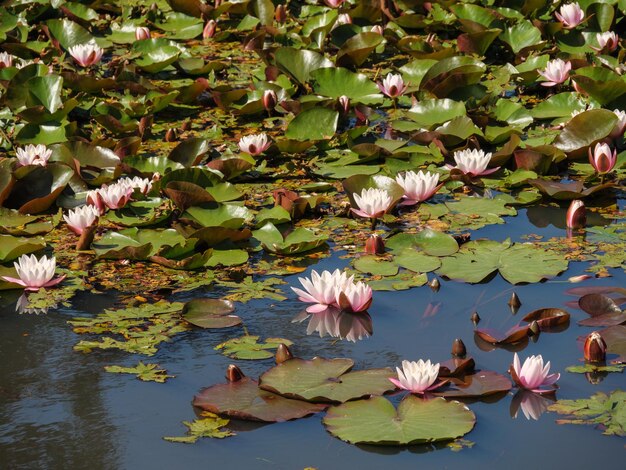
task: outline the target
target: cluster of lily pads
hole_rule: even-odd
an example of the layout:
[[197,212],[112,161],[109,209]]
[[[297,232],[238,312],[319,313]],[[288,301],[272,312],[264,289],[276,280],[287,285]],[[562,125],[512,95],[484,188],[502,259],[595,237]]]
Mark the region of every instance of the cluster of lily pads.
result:
[[[374,291],[407,289],[440,282],[434,276],[472,283],[486,282],[498,273],[511,284],[538,282],[565,272],[569,259],[596,261],[603,274],[626,267],[624,249],[626,227],[616,201],[624,196],[626,108],[625,49],[617,32],[626,15],[623,2],[478,1],[472,2],[247,1],[206,3],[200,0],[144,2],[23,2],[0,7],[0,291],[23,288],[22,311],[70,301],[76,290],[103,287],[160,298],[162,289],[187,290],[213,283],[246,300],[272,295],[284,299],[262,275],[293,275],[332,251],[346,250],[351,258],[349,270],[313,273],[294,290],[300,300],[312,304],[294,322],[309,318],[309,330],[354,341],[373,334],[369,309]],[[307,381],[293,376],[303,369],[323,370],[324,359],[291,359],[266,372],[258,382],[243,377],[201,392],[194,403],[216,415],[270,421],[296,418],[331,407],[323,421],[331,433],[350,442],[403,444],[461,437],[472,429],[476,417],[459,403],[406,396],[397,411],[382,395],[397,386],[413,393],[457,397],[479,396],[511,389],[509,380],[489,371],[475,372],[468,359],[452,366],[405,361],[396,379],[390,370],[376,372],[381,387],[362,388],[362,377],[348,394],[305,396],[281,385]],[[470,232],[517,215],[518,207],[557,209],[559,223],[578,254],[566,243],[470,240]],[[624,316],[616,296],[586,292],[579,304],[604,331],[589,336],[584,355],[596,373],[609,352],[621,355],[614,363],[623,366]],[[241,323],[214,313],[199,319],[169,306],[165,326],[148,341],[133,336],[156,325],[151,315],[132,312],[133,352],[155,351],[155,344],[191,326],[232,327]],[[532,312],[506,333],[475,329],[487,348],[525,344],[540,331],[569,323],[569,314],[556,308]],[[557,381],[540,355],[521,362],[515,354],[511,374],[518,387],[534,392]],[[74,323],[85,332],[129,333],[107,313],[99,326]],[[527,394],[518,400],[526,416],[536,417],[544,403]],[[404,437],[383,434],[395,412],[404,416]],[[114,338],[82,344],[82,350],[124,346]],[[449,416],[455,426],[423,433],[420,419],[433,425]],[[380,425],[371,437],[360,420],[376,420]],[[342,364],[334,379],[352,367],[349,359],[334,359]],[[248,335],[237,344],[256,345],[258,337]],[[154,376],[153,367],[141,365],[141,373]],[[256,410],[259,399],[274,411]],[[269,350],[284,342],[266,340]],[[584,245],[595,232],[599,241]],[[57,258],[63,272],[55,278]],[[618,221],[609,231],[608,218]]]

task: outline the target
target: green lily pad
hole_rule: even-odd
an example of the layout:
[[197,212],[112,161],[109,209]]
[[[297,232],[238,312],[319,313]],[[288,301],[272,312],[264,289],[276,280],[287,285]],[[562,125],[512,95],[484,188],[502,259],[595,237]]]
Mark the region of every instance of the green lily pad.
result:
[[234,310],[234,304],[230,301],[221,299],[199,298],[187,302],[183,308],[182,317],[188,322],[195,326],[203,328],[225,328],[235,326],[242,323],[241,318],[236,315],[230,315]]
[[322,421],[329,432],[340,439],[355,444],[388,445],[410,445],[454,439],[463,436],[472,430],[476,421],[475,415],[464,405],[455,401],[449,402],[442,398],[424,399],[409,394],[400,403],[397,409],[386,398],[378,397],[346,403],[330,408]]
[[334,136],[337,129],[339,115],[338,111],[326,108],[318,107],[314,107],[299,114],[290,122],[285,133],[286,138],[300,141],[317,140],[326,140],[330,139]]
[[229,419],[224,419],[210,412],[201,412],[202,417],[191,422],[183,421],[183,423],[188,429],[187,436],[164,437],[163,439],[170,442],[194,444],[199,438],[223,438],[235,435],[235,433],[226,429],[221,429],[229,423]]
[[223,227],[233,229],[239,229],[247,221],[251,220],[253,216],[249,209],[244,206],[233,204],[206,204],[201,207],[199,206],[189,207],[181,217],[183,219],[189,219],[199,224],[204,227]]
[[230,339],[216,346],[214,349],[221,350],[223,354],[234,359],[257,360],[270,358],[274,356],[273,350],[277,349],[280,344],[284,344],[289,347],[293,344],[290,340],[282,338],[268,338],[263,342],[258,342],[259,336],[248,335],[237,338]]
[[513,284],[538,282],[546,278],[554,276],[567,269],[568,261],[558,253],[536,247],[530,244],[515,244],[507,240],[501,243],[488,240],[469,241],[463,245],[457,254],[442,258],[442,267],[436,272],[452,279],[473,283],[481,282],[497,271],[509,282]]
[[299,227],[289,233],[284,238],[281,233],[271,222],[267,222],[264,226],[259,229],[252,232],[254,237],[259,240],[267,251],[283,255],[293,255],[313,250],[325,244],[328,239],[327,235],[317,233],[307,228]]
[[256,381],[245,377],[238,381],[215,385],[201,391],[193,400],[193,406],[219,415],[246,420],[266,422],[280,422],[304,417],[324,410],[327,405],[310,403],[305,401],[288,399],[260,389]]
[[383,98],[378,88],[366,75],[352,72],[347,69],[339,67],[328,67],[315,70],[311,74],[316,83],[315,91],[319,94],[333,98],[338,98],[342,96],[346,96],[356,102],[367,104],[381,103]]
[[174,229],[167,229],[163,230],[155,229],[147,229],[129,228],[118,232],[110,231],[91,245],[98,257],[110,259],[145,259],[152,255],[157,254],[162,247],[172,247],[186,244],[187,240]]
[[583,112],[575,116],[568,121],[554,142],[555,147],[567,153],[582,149],[588,147],[593,143],[608,136],[613,129],[618,119],[613,112],[605,109],[593,109]]
[[428,255],[435,256],[448,256],[456,253],[459,249],[458,243],[451,235],[428,228],[427,228],[416,234],[399,233],[387,239],[385,244],[387,249],[397,252],[401,252],[409,248],[415,247],[420,249]]
[[439,258],[408,248],[394,255],[394,262],[401,267],[419,273],[425,273],[433,271],[439,268],[441,264]]
[[320,68],[333,67],[333,63],[317,52],[309,50],[300,50],[288,47],[283,47],[276,50],[275,57],[277,66],[292,76],[301,84],[306,83],[311,77],[312,72]]
[[123,373],[136,375],[136,378],[143,381],[153,381],[159,383],[164,383],[169,378],[173,378],[173,375],[167,375],[166,370],[160,369],[158,364],[145,364],[140,361],[137,366],[133,367],[111,366],[105,366],[105,371],[112,373]]
[[0,234],[0,262],[4,263],[12,261],[20,257],[21,255],[36,252],[46,247],[46,243],[43,237],[32,237],[26,238]]
[[396,376],[390,368],[380,369],[373,369],[350,372],[355,363],[351,359],[342,358],[326,359],[317,357],[310,360],[294,358],[280,364],[265,372],[259,379],[259,388],[290,398],[294,398],[314,402],[343,402],[371,395],[379,395],[396,389],[388,378]]
[[393,261],[384,259],[375,255],[364,255],[355,259],[353,263],[355,269],[361,272],[377,276],[393,276],[397,274],[399,269],[398,264]]

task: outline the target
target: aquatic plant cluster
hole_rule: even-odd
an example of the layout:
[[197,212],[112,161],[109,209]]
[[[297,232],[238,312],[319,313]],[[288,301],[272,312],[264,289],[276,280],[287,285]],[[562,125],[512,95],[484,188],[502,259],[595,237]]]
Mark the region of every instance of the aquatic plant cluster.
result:
[[[571,283],[611,276],[612,269],[626,271],[626,223],[622,207],[626,169],[626,49],[619,35],[626,11],[624,2],[476,1],[206,1],[197,0],[45,2],[25,0],[0,6],[0,295],[23,312],[40,312],[71,301],[77,291],[115,289],[129,302],[128,308],[70,322],[78,334],[112,335],[77,343],[76,350],[115,349],[152,356],[163,341],[192,328],[234,328],[243,325],[235,305],[255,299],[298,300],[307,305],[293,322],[309,321],[307,332],[356,342],[373,335],[371,308],[377,291],[440,289],[442,279],[475,284],[500,276],[512,285],[539,282],[567,272],[570,261],[587,261],[587,274],[568,277]],[[508,375],[479,368],[460,339],[454,343],[452,360],[437,362],[423,350],[392,368],[353,370],[354,360],[294,357],[298,345],[285,338],[261,338],[246,331],[214,347],[237,361],[275,358],[276,364],[254,381],[236,364],[227,369],[227,382],[200,390],[192,403],[207,414],[188,425],[190,436],[165,439],[191,443],[202,437],[227,437],[229,419],[278,422],[324,412],[323,425],[335,437],[356,444],[407,445],[459,439],[473,429],[477,416],[459,400],[477,400],[518,389],[513,400],[527,418],[537,419],[547,409],[577,415],[569,403],[553,402],[560,373],[551,372],[548,358],[517,354],[543,331],[560,331],[569,325],[570,313],[557,307],[532,311],[506,332],[478,328],[479,314],[473,316],[475,339],[491,348],[515,348]],[[585,365],[568,372],[620,373],[626,365],[624,288],[597,290],[583,288],[577,305],[590,316],[578,324],[599,329],[582,335]],[[565,235],[560,240],[519,242],[472,239],[474,231],[534,208],[552,210]],[[345,269],[309,271],[287,295],[279,277],[298,274],[334,251],[348,259]],[[140,363],[136,368],[110,366],[107,371],[160,382],[173,378],[155,364]],[[200,298],[181,304],[164,300],[171,294],[210,286],[219,286],[224,298]],[[623,422],[609,426],[613,434],[624,435]],[[516,312],[522,304],[514,293],[508,305]]]

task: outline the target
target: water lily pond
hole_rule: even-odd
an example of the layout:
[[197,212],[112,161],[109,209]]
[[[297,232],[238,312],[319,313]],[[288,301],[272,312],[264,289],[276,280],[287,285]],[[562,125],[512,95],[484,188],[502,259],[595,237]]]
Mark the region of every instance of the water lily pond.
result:
[[0,468],[264,468],[377,469],[393,465],[426,468],[527,468],[530,461],[557,468],[622,468],[626,431],[626,214],[626,94],[623,1],[558,2],[513,0],[495,2],[198,0],[20,1],[0,6],[0,410]]

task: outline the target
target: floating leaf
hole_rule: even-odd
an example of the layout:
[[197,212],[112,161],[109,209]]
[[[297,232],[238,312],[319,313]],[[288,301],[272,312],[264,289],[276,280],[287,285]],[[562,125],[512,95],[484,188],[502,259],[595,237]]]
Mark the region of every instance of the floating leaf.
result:
[[617,325],[626,322],[626,315],[615,302],[611,297],[598,293],[585,294],[579,299],[578,303],[581,308],[592,317],[578,322],[582,326],[606,326]]
[[334,136],[337,129],[339,114],[337,111],[331,109],[319,107],[314,107],[299,114],[290,122],[285,133],[286,138],[299,141],[318,140],[326,140],[330,139]]
[[267,222],[264,226],[259,229],[252,232],[254,237],[259,240],[267,251],[283,255],[293,255],[313,250],[325,244],[329,237],[306,228],[298,227],[283,237],[281,233],[271,222]]
[[475,334],[483,340],[490,344],[498,345],[507,344],[514,344],[523,341],[527,341],[528,337],[529,325],[517,325],[505,332],[501,332],[493,329],[476,329]]
[[553,331],[557,330],[560,331],[569,325],[570,315],[567,311],[557,308],[543,308],[531,312],[524,316],[522,320],[529,323],[536,321],[541,331]]
[[480,371],[473,374],[463,376],[463,378],[451,378],[446,389],[439,391],[433,391],[434,395],[450,398],[470,398],[483,397],[495,394],[508,392],[512,387],[512,383],[508,377],[502,375],[492,371]]
[[382,96],[377,87],[366,75],[352,72],[347,69],[340,67],[329,67],[315,70],[311,75],[315,80],[317,84],[315,88],[316,92],[322,95],[337,98],[345,96],[356,102],[367,104],[382,103]]
[[386,248],[391,250],[400,252],[408,248],[416,247],[424,251],[427,255],[436,256],[446,256],[451,255],[457,252],[459,248],[457,241],[450,235],[430,228],[426,228],[416,234],[399,233],[389,238],[385,242]]
[[203,328],[225,328],[235,326],[242,323],[241,318],[236,315],[230,315],[234,310],[234,306],[231,301],[219,299],[200,298],[189,301],[185,305],[182,312],[182,317],[188,322],[195,326]]
[[119,373],[132,374],[136,375],[136,378],[143,381],[152,381],[160,383],[164,383],[169,378],[176,377],[172,375],[167,375],[166,370],[160,369],[158,364],[145,364],[140,361],[137,366],[133,367],[111,366],[105,366],[105,371],[112,373]]
[[284,338],[268,338],[263,342],[259,342],[260,336],[247,335],[237,338],[230,339],[216,346],[215,350],[222,350],[223,355],[236,359],[240,359],[253,360],[270,358],[274,356],[274,351],[281,343],[289,346],[294,343]]
[[355,444],[392,445],[410,445],[458,438],[471,431],[476,421],[475,415],[464,405],[455,401],[449,402],[442,398],[426,399],[407,394],[396,410],[391,402],[381,396],[347,403],[330,408],[322,421],[329,432],[340,439]]
[[181,443],[194,443],[199,439],[204,437],[213,438],[223,438],[235,435],[232,431],[220,429],[227,425],[230,421],[209,412],[202,412],[201,414],[202,418],[191,421],[193,422],[183,421],[183,423],[188,429],[187,436],[179,437],[164,437],[163,439],[167,441]]
[[46,247],[46,241],[41,237],[31,237],[29,238],[15,237],[11,235],[4,235],[0,234],[0,262],[4,263],[12,261],[18,258],[23,254],[27,254],[41,250]]

